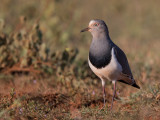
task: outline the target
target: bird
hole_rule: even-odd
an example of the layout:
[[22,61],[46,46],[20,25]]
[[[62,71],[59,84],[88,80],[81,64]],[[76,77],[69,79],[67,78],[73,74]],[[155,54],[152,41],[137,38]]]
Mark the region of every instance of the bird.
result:
[[103,103],[104,103],[103,107],[105,107],[105,100],[106,96],[105,85],[106,81],[108,80],[112,82],[114,86],[113,89],[113,93],[111,105],[111,109],[112,109],[114,100],[116,95],[116,85],[117,81],[120,82],[130,85],[136,88],[140,89],[141,88],[137,85],[135,80],[132,74],[127,58],[125,54],[111,39],[109,35],[109,31],[107,26],[105,22],[102,20],[98,19],[94,19],[90,21],[88,27],[86,28],[81,30],[81,32],[89,31],[92,35],[92,40],[89,51],[88,60],[89,66],[93,72],[97,76],[101,79],[103,91]]

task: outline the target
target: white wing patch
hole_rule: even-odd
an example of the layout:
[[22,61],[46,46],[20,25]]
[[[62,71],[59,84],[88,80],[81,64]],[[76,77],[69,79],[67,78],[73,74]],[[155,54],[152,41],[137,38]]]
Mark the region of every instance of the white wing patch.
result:
[[103,78],[107,78],[107,79],[112,81],[114,80],[118,80],[119,77],[122,71],[122,67],[119,63],[115,55],[114,48],[112,48],[111,53],[111,57],[112,55],[110,63],[106,66],[102,68],[98,69],[92,65],[89,59],[88,58],[89,65],[91,69],[98,77],[102,79]]

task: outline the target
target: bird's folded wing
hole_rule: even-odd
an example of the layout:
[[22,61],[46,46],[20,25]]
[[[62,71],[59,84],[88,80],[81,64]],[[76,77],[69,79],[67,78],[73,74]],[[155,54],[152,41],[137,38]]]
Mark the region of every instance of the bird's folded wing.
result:
[[131,85],[135,83],[132,73],[129,66],[128,61],[125,54],[119,47],[115,45],[114,48],[115,53],[117,60],[121,66],[122,68],[122,72],[119,79],[120,81],[125,83]]
[[123,82],[126,83],[130,85],[133,85],[134,83],[134,79],[130,78],[132,77],[125,74],[121,73],[120,78],[119,76],[119,80],[125,81]]

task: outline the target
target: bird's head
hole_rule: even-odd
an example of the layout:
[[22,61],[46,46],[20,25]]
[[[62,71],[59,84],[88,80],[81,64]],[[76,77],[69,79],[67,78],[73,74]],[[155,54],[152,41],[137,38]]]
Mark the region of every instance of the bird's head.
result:
[[91,33],[93,36],[104,32],[107,33],[108,33],[108,29],[107,26],[103,20],[96,19],[92,20],[89,22],[89,23],[88,27],[80,31],[83,32],[87,31],[91,32]]

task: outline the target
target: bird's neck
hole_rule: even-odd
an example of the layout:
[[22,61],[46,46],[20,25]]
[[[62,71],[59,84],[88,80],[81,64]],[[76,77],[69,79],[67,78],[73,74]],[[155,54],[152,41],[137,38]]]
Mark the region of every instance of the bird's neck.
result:
[[110,51],[113,43],[110,38],[109,35],[103,34],[99,34],[101,35],[93,36],[92,42],[90,48],[90,53],[94,56],[99,56],[103,57],[103,55],[107,54],[105,53],[110,54]]
[[93,37],[93,39],[103,39],[110,40],[109,32],[107,31],[100,31],[102,32],[97,32],[91,33]]

